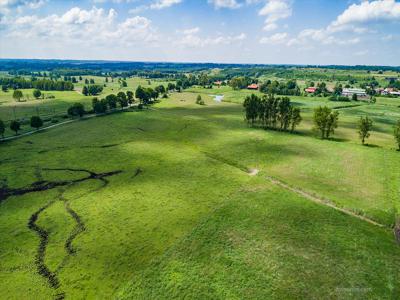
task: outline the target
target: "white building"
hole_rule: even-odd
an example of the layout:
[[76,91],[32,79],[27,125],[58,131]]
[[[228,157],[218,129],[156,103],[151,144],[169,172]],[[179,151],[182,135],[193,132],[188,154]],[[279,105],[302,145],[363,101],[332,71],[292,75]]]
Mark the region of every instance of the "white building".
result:
[[358,96],[357,97],[363,98],[368,97],[368,96],[365,90],[363,89],[354,88],[350,88],[346,89],[345,87],[342,92],[342,96],[347,97],[352,97],[354,94]]

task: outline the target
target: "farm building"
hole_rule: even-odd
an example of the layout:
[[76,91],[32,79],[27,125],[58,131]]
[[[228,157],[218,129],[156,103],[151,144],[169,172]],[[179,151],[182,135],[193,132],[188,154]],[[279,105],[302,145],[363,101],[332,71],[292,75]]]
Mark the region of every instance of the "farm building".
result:
[[349,88],[347,89],[343,89],[342,94],[342,96],[346,97],[350,97],[354,95],[357,95],[357,97],[364,98],[368,96],[365,90],[363,89],[353,88]]
[[305,92],[310,93],[315,93],[315,92],[317,88],[315,87],[309,87],[305,89]]
[[391,88],[387,88],[383,89],[378,89],[377,92],[382,95],[387,95],[400,96],[400,91],[395,90],[397,89]]
[[252,90],[258,90],[259,87],[258,84],[252,83],[254,84],[250,84],[247,88],[247,89]]

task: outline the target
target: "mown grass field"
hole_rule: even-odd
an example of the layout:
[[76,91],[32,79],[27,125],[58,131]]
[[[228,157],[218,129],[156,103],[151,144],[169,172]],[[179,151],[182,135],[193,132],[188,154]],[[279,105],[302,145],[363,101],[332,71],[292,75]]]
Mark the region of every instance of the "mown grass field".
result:
[[[395,299],[400,297],[400,247],[395,240],[392,228],[399,210],[400,172],[400,155],[395,150],[390,126],[400,113],[395,100],[379,99],[376,104],[341,109],[340,124],[333,140],[325,141],[316,138],[310,131],[312,108],[322,104],[339,105],[322,98],[292,98],[302,109],[304,121],[295,135],[250,128],[244,123],[240,101],[248,91],[226,96],[231,102],[216,103],[211,96],[216,91],[192,89],[187,92],[175,94],[148,110],[126,112],[77,122],[0,145],[2,156],[0,163],[2,186],[16,190],[39,185],[45,182],[68,182],[44,191],[11,196],[0,202],[0,299],[51,299],[57,295],[72,299],[102,298],[143,299],[169,299],[173,298],[202,299]],[[272,183],[267,176],[276,178],[292,186],[325,199],[335,205],[368,217],[384,225],[380,227],[316,203]],[[360,146],[355,126],[360,113],[372,112],[377,128],[368,141],[370,147]],[[57,280],[58,285],[51,286],[45,276],[38,275],[36,257],[42,253],[42,262]],[[28,223],[37,215],[36,225],[48,234],[44,255],[38,248],[42,240]],[[202,94],[207,106],[195,105],[197,94]],[[261,170],[256,176],[249,176],[248,169]],[[99,174],[121,171],[103,178]],[[97,174],[91,177],[83,169]]]

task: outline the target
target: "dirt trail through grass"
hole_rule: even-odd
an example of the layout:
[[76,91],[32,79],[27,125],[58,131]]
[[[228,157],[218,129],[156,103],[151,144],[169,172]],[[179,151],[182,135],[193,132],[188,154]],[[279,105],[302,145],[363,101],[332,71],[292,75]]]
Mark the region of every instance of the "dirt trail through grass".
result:
[[321,204],[334,209],[350,216],[355,217],[359,219],[374,225],[381,227],[386,227],[386,226],[375,221],[367,217],[360,215],[357,214],[349,210],[342,208],[338,207],[328,200],[321,197],[316,196],[302,190],[298,188],[290,186],[287,184],[275,178],[268,176],[265,177],[272,183],[285,189],[298,194],[316,203]]

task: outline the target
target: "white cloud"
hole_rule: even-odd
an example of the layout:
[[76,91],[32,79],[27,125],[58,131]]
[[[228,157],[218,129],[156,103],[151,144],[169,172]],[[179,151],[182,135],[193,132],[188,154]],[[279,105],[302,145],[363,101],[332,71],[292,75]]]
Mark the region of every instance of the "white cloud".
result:
[[150,5],[150,9],[162,9],[167,8],[180,3],[183,1],[181,0],[158,0]]
[[331,25],[333,27],[338,27],[345,26],[353,24],[358,24],[365,23],[373,21],[379,22],[380,21],[387,21],[400,20],[400,2],[396,2],[395,0],[378,0],[374,1],[364,1],[358,4],[353,4],[349,7],[340,15],[337,18]]
[[[180,3],[184,0],[158,0],[148,5],[140,5],[128,11],[131,14],[136,14],[144,11],[149,9],[154,10],[159,10],[171,7],[172,6]],[[135,0],[112,0],[115,1],[137,1]],[[98,1],[108,1],[106,0],[95,0]]]
[[33,9],[37,9],[44,5],[47,1],[48,0],[0,0],[0,14],[8,14],[10,13],[12,9],[21,9],[26,8]]
[[156,39],[155,31],[152,27],[149,19],[139,16],[128,18],[121,22],[116,22],[116,14],[115,10],[111,9],[107,11],[93,7],[90,11],[75,7],[61,15],[54,14],[44,17],[39,17],[35,15],[29,16],[17,17],[8,24],[9,26],[8,36],[15,37],[22,39],[31,38],[37,38],[54,42],[59,40],[62,45],[77,42],[99,46],[106,45],[129,45],[136,42],[145,42],[152,41]]
[[273,31],[277,29],[278,27],[279,26],[275,23],[268,23],[270,24],[266,24],[263,29],[263,30],[268,31]]
[[187,35],[196,34],[200,32],[200,28],[199,27],[196,27],[192,28],[186,29],[181,32],[185,35]]
[[259,42],[262,44],[275,44],[273,45],[285,43],[287,40],[288,36],[289,35],[285,32],[281,33],[277,33],[271,36],[261,38]]
[[179,42],[180,45],[187,47],[201,48],[209,46],[228,45],[245,40],[247,38],[246,34],[242,33],[238,35],[220,35],[213,37],[200,37],[197,33],[200,31],[199,28],[195,28],[191,29],[182,31],[183,36]]
[[276,23],[280,20],[288,18],[292,15],[292,10],[291,3],[287,0],[267,0],[266,4],[263,7],[259,12],[259,15],[266,17],[264,30],[269,31],[274,30],[278,27]]
[[208,0],[209,3],[213,4],[216,9],[223,8],[236,9],[242,6],[242,4],[237,2],[236,0]]
[[295,45],[309,45],[313,43],[324,45],[330,45],[334,44],[339,45],[349,45],[356,44],[360,42],[360,38],[356,37],[357,38],[338,38],[332,35],[328,30],[324,29],[305,29],[300,32],[296,38],[289,40],[287,44],[290,46]]

